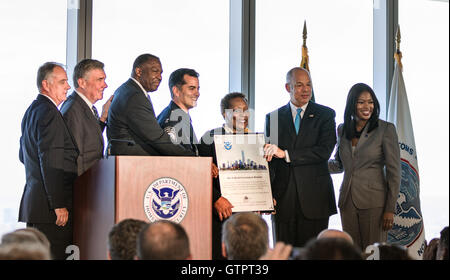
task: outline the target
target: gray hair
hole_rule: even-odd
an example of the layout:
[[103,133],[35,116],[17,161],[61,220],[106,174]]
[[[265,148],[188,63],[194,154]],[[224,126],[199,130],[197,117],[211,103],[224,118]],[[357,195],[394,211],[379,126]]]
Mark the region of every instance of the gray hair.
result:
[[223,225],[222,230],[222,241],[225,245],[228,260],[257,260],[267,252],[269,244],[268,241],[268,227],[265,221],[257,214],[250,212],[243,212],[232,215]]
[[74,69],[73,77],[73,81],[75,88],[79,88],[78,79],[82,78],[86,78],[87,73],[93,69],[97,69],[104,70],[104,63],[101,62],[97,60],[91,59],[84,59],[77,64]]
[[311,81],[311,77],[309,71],[304,68],[300,67],[295,67],[288,71],[288,72],[286,76],[286,84],[291,84],[293,76],[293,74],[297,71],[303,71],[307,73]]
[[45,63],[39,67],[37,75],[37,86],[40,93],[42,88],[42,83],[44,80],[48,80],[50,76],[53,72],[56,67],[60,67],[64,69],[65,69],[64,65],[54,62],[47,62]]

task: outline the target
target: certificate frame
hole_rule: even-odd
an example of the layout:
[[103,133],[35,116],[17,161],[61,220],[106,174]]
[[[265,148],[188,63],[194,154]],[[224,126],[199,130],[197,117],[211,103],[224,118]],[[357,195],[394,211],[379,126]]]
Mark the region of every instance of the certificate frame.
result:
[[217,166],[219,170],[219,179],[222,196],[228,200],[233,205],[232,212],[246,212],[250,211],[273,212],[274,209],[268,162],[264,157],[264,149],[265,141],[264,134],[260,133],[251,133],[247,134],[232,134],[214,135],[214,140],[217,162]]

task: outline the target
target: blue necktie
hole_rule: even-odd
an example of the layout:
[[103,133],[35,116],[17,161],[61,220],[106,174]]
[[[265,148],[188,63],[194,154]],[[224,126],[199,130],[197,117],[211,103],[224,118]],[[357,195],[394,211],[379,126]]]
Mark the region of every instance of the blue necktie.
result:
[[302,111],[302,108],[298,108],[297,110],[297,114],[295,118],[295,125],[296,133],[298,134],[300,126],[301,119],[301,115],[300,115]]

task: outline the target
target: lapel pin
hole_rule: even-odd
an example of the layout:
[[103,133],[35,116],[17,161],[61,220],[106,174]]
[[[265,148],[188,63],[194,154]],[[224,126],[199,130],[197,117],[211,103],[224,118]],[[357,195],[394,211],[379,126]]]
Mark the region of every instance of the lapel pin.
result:
[[310,114],[309,117],[312,118],[315,116],[312,114]]

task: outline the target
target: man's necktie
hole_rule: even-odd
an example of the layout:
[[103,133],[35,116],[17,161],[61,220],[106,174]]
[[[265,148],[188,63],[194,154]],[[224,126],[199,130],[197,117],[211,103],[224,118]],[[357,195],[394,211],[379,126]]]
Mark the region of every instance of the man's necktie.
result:
[[93,104],[92,109],[94,113],[94,115],[98,121],[99,119],[99,117],[98,112],[95,106]]
[[297,114],[295,118],[295,125],[296,133],[298,134],[300,126],[301,118],[301,116],[302,108],[298,108],[297,110]]

